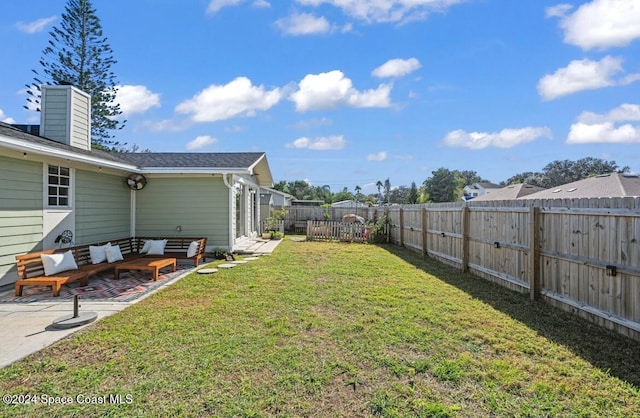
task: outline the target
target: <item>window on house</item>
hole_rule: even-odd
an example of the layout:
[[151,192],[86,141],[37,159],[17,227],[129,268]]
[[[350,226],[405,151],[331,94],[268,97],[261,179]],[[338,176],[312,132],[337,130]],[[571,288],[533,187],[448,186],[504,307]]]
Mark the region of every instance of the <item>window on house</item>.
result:
[[48,191],[47,196],[48,206],[58,207],[59,206],[66,207],[70,206],[70,168],[64,167],[49,165],[48,168]]

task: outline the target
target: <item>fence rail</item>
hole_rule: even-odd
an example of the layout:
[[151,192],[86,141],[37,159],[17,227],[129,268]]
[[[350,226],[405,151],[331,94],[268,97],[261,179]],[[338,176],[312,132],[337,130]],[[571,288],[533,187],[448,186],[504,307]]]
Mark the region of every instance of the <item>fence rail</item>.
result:
[[612,198],[608,199],[576,199],[530,200],[413,205],[364,210],[359,214],[370,220],[386,214],[389,220],[391,242],[408,248],[517,291],[529,293],[533,300],[539,299],[640,341],[640,198]]

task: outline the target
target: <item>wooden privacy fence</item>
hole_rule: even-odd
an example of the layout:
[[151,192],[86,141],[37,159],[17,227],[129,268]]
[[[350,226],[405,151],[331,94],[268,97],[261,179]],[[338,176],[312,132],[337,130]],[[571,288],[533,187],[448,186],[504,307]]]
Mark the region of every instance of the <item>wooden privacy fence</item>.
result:
[[345,242],[366,242],[369,235],[369,227],[359,223],[354,223],[327,221],[307,221],[307,240],[313,240],[330,241],[337,240]]
[[532,300],[540,299],[640,341],[640,198],[613,198],[609,199],[584,199],[526,200],[417,205],[386,208],[371,208],[366,217],[380,216],[384,211],[389,217],[391,242],[436,258],[446,263],[517,291],[529,293]]

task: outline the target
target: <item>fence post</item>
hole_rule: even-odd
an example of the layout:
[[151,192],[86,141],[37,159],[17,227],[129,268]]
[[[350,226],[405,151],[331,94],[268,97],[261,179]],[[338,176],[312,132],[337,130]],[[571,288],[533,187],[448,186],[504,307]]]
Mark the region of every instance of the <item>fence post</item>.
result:
[[422,207],[421,221],[422,241],[422,252],[424,257],[428,254],[427,241],[428,236],[427,233],[427,224],[428,226],[427,217],[427,211],[426,207]]
[[386,242],[389,243],[390,241],[391,231],[390,212],[388,208],[385,208],[384,211],[384,217],[385,215],[387,221],[386,226]]
[[399,227],[400,229],[399,234],[399,238],[400,242],[399,244],[402,248],[403,244],[404,240],[403,241],[404,236],[404,232],[403,213],[403,209],[401,206],[399,209]]
[[540,207],[531,206],[529,213],[529,226],[530,232],[529,255],[528,259],[529,269],[528,274],[530,285],[530,300],[538,300],[540,297]]
[[469,207],[465,205],[462,209],[462,221],[461,225],[462,231],[462,244],[461,265],[461,271],[464,272],[468,271],[469,259],[469,243],[470,215],[470,211]]

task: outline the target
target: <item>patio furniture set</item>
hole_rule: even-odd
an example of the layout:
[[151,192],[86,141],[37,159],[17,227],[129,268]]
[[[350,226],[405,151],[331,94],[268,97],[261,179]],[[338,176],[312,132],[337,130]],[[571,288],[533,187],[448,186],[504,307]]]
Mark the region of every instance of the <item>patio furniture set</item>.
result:
[[84,286],[88,285],[89,277],[99,273],[112,270],[115,278],[119,279],[120,272],[124,270],[150,271],[154,281],[158,280],[160,270],[169,266],[176,272],[177,259],[192,260],[196,268],[201,261],[206,261],[206,238],[154,238],[130,237],[103,242],[64,248],[50,249],[16,256],[18,275],[18,279],[15,284],[15,295],[20,297],[24,286],[52,286],[53,297],[57,297],[63,284],[78,281]]

